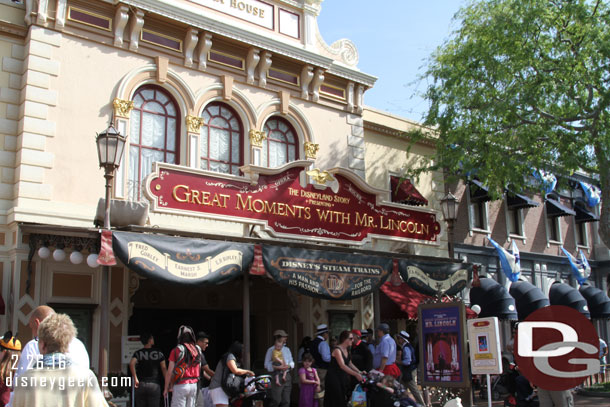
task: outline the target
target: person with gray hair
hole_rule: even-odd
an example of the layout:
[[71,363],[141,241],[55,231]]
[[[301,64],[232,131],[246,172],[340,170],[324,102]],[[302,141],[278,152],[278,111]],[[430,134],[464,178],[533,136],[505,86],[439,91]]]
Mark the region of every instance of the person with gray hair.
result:
[[100,389],[95,374],[90,370],[74,363],[68,353],[69,346],[76,335],[76,328],[68,315],[52,313],[41,322],[38,327],[38,343],[40,351],[43,356],[41,360],[36,361],[34,366],[18,378],[14,383],[14,397],[12,403],[12,407],[35,407],[58,406],[89,407],[104,407],[108,406]]
[[396,343],[389,333],[391,329],[387,323],[382,323],[377,327],[376,334],[379,339],[379,343],[375,348],[375,352],[373,355],[373,367],[378,370],[397,379],[400,378],[401,374],[400,370],[396,364]]

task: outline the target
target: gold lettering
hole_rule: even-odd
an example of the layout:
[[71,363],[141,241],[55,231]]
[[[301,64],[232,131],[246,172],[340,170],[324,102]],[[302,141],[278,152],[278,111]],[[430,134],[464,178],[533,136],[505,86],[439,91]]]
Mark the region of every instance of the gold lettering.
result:
[[305,214],[305,219],[307,220],[311,219],[311,208],[307,207],[303,209],[305,209],[305,210],[306,216]]
[[[260,199],[257,199],[253,201],[252,206],[255,212],[260,213],[265,212],[265,207],[266,201],[264,201]],[[259,208],[256,207],[257,203],[259,204]]]
[[286,205],[286,215],[287,217],[289,212],[290,213],[292,217],[295,217],[295,206],[291,205]]
[[236,209],[239,210],[245,210],[252,211],[252,205],[251,198],[249,195],[246,200],[247,201],[244,201],[241,194],[237,194],[237,200]]
[[[367,214],[362,214],[362,217],[359,212],[356,212],[356,226],[366,226],[365,223],[367,218]],[[382,216],[381,218],[383,218]]]
[[192,190],[191,193],[191,199],[190,203],[195,203],[195,200],[197,204],[201,204],[201,202],[199,199],[199,197],[200,191],[196,190]]
[[274,201],[270,206],[268,201],[264,201],[264,209],[265,213],[268,213],[277,214],[276,211],[276,205],[277,205]]
[[351,214],[349,213],[344,213],[343,211],[342,216],[341,224],[350,224],[350,218]]
[[320,210],[316,208],[316,211],[318,215],[320,221],[324,221],[326,222],[330,214],[330,211],[323,210],[323,211]]
[[[185,185],[176,185],[173,190],[172,195],[175,200],[179,202],[188,202],[190,198],[189,186]],[[187,190],[184,193],[184,197],[178,197],[177,194],[178,189],[183,189]]]

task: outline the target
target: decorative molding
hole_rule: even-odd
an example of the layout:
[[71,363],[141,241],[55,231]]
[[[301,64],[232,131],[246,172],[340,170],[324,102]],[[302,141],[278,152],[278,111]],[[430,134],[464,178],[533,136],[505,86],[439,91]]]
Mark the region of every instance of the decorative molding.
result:
[[201,128],[204,124],[204,119],[200,117],[189,115],[187,115],[185,119],[187,125],[187,129],[189,133],[199,133]]
[[134,106],[134,101],[123,100],[116,97],[113,101],[113,105],[115,112],[115,116],[125,118],[129,118],[130,113]]
[[309,65],[305,65],[302,69],[301,74],[301,98],[308,100],[309,98],[309,86],[314,76],[313,67]]
[[330,46],[327,44],[318,31],[316,37],[318,45],[323,49],[323,51],[334,59],[350,67],[355,67],[358,63],[359,57],[357,49],[354,43],[347,39],[341,39],[336,41]]
[[123,38],[124,34],[124,30],[129,20],[129,8],[124,5],[120,5],[117,9],[115,14],[114,21],[114,45],[118,47],[122,47],[124,42]]
[[256,68],[260,60],[260,52],[258,48],[251,47],[248,52],[246,63],[246,68],[247,78],[246,80],[248,84],[254,84]]
[[309,171],[306,171],[306,174],[312,178],[317,184],[322,185],[326,185],[326,183],[330,181],[334,181],[336,179],[327,171],[321,171],[317,168],[314,169]]
[[144,17],[145,13],[140,10],[135,10],[132,14],[130,21],[130,30],[129,37],[130,39],[129,50],[133,51],[137,51],[139,46],[139,41],[144,23]]
[[347,110],[348,112],[352,112],[354,108],[354,87],[355,87],[354,83],[350,81],[348,84],[347,89],[346,96],[347,106]]
[[[410,140],[410,138],[407,131],[402,131],[367,121],[364,121],[364,129],[375,132],[403,139]],[[412,125],[414,129],[417,128],[423,132],[431,134],[430,138],[422,139],[417,143],[420,144],[432,147],[435,145],[435,141],[432,136],[433,132],[432,130],[416,124],[417,123],[413,123]]]
[[362,114],[363,110],[363,100],[364,88],[362,84],[358,84],[356,88],[355,101],[355,107],[356,111],[358,114]]
[[155,59],[156,64],[157,68],[157,81],[160,83],[165,83],[167,80],[167,74],[169,67],[169,59],[165,57],[159,56],[158,55]]
[[25,23],[29,26],[32,22],[32,17],[31,15],[35,4],[34,0],[25,0],[25,14],[24,19]]
[[205,32],[201,32],[199,38],[197,49],[196,53],[197,53],[199,63],[198,64],[198,69],[204,71],[206,70],[207,66],[207,56],[212,46],[212,34]]
[[312,101],[317,103],[319,99],[319,95],[320,87],[324,81],[324,70],[320,68],[316,68],[314,73],[314,77],[311,83],[311,89]]
[[38,0],[37,18],[36,22],[38,23],[36,24],[42,25],[46,24],[48,19],[48,0]]
[[64,28],[66,19],[67,5],[67,0],[57,0],[56,10],[55,23],[55,29],[56,29],[60,30]]
[[[113,326],[116,327],[120,325],[122,323],[124,310],[123,302],[118,298],[116,298],[110,303],[109,308],[110,312],[109,313],[109,319]],[[116,315],[113,311],[114,309],[118,309],[119,311],[118,315]]]
[[283,90],[279,92],[280,98],[280,110],[282,114],[286,115],[289,113],[290,99],[290,93]]
[[252,128],[249,132],[249,137],[251,146],[255,147],[262,148],[263,141],[268,137],[264,131],[260,131],[253,129]]
[[234,77],[229,75],[224,75],[221,77],[221,81],[223,85],[223,99],[226,100],[231,100],[232,98],[233,85],[234,81]]
[[199,31],[191,27],[187,31],[184,42],[184,62],[185,66],[189,67],[193,67],[193,53],[198,41],[198,37]]
[[272,62],[272,54],[268,51],[264,51],[261,56],[258,69],[258,78],[260,87],[266,87],[267,81],[267,75],[268,71],[271,66]]
[[320,146],[318,144],[311,142],[305,142],[304,145],[305,155],[307,159],[316,159]]

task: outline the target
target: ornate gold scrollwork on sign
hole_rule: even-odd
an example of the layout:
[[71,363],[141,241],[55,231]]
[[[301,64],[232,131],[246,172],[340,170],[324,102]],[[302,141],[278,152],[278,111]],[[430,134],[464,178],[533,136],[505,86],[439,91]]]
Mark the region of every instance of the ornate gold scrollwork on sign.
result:
[[204,119],[200,117],[188,115],[186,117],[187,130],[191,133],[199,133],[201,128],[202,127],[204,123]]
[[262,146],[263,141],[268,137],[264,131],[260,131],[253,129],[252,128],[249,132],[249,136],[251,145],[255,147],[262,147]]
[[313,178],[313,179],[317,184],[324,185],[329,181],[334,181],[334,178],[329,172],[325,171],[321,171],[317,168],[314,169],[306,172],[307,175]]
[[134,101],[122,100],[118,98],[113,99],[113,106],[115,110],[115,116],[125,118],[129,118],[130,113],[134,106]]
[[320,147],[319,144],[314,143],[310,142],[305,142],[304,145],[305,154],[307,159],[316,159],[316,157]]

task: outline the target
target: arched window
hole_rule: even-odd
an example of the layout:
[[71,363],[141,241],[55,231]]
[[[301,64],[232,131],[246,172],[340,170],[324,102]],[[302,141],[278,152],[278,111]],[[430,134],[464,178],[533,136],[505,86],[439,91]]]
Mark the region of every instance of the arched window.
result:
[[298,158],[297,141],[296,133],[290,123],[286,120],[280,117],[272,117],[265,123],[264,130],[268,137],[263,141],[261,165],[271,168],[281,166],[289,162],[294,161]]
[[168,92],[157,86],[143,86],[137,90],[133,98],[134,106],[130,118],[130,130],[128,196],[133,200],[140,200],[142,193],[142,182],[151,171],[153,162],[179,163],[179,156],[179,111],[175,102]]
[[209,170],[228,174],[239,175],[239,168],[243,163],[242,145],[243,143],[243,127],[237,113],[230,107],[224,103],[216,102],[212,102],[206,106],[202,113],[204,124],[201,129],[201,146],[200,150],[201,160],[201,168],[205,170]]

